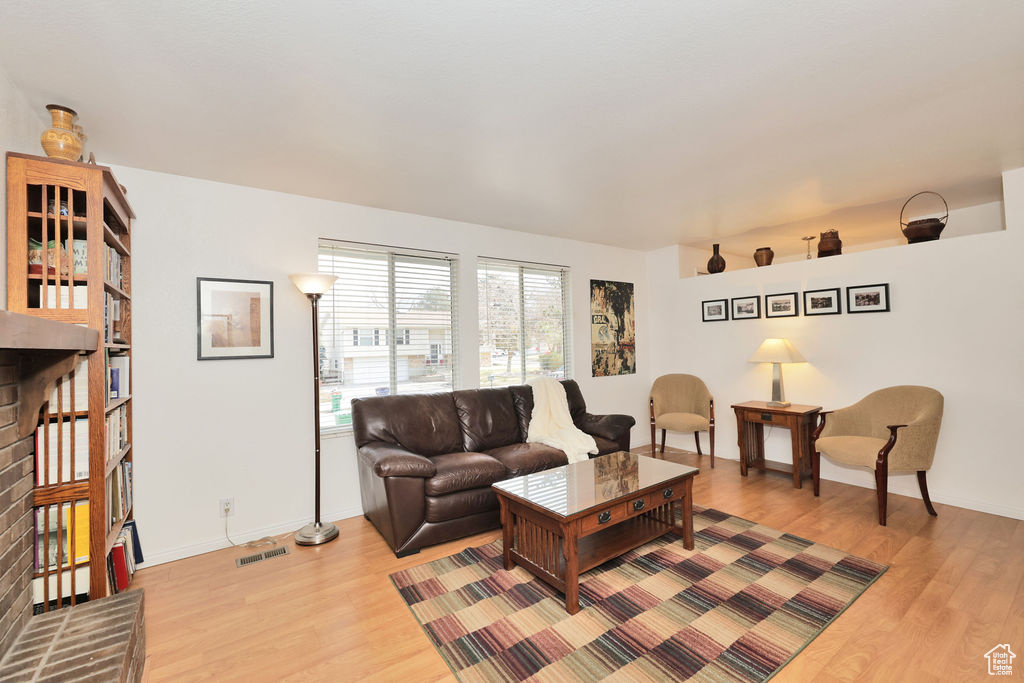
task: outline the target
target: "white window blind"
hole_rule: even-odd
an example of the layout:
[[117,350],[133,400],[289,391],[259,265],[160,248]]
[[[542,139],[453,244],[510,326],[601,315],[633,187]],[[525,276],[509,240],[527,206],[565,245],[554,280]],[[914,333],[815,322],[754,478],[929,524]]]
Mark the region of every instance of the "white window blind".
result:
[[380,395],[450,391],[456,388],[455,374],[457,345],[453,332],[456,328],[456,258],[451,255],[413,252],[323,239],[319,243],[318,271],[338,276],[338,280],[319,303],[321,388],[320,393],[321,428],[323,432],[351,426],[351,398]]
[[547,376],[560,379],[571,376],[571,333],[568,278],[568,268],[481,258],[477,269],[480,341],[480,387],[520,384],[535,376]]

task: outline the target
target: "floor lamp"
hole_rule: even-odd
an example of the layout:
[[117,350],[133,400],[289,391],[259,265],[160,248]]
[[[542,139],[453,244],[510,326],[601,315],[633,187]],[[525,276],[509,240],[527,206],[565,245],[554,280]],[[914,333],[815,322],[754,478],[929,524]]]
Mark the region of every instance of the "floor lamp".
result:
[[315,474],[315,516],[313,522],[306,525],[296,532],[294,537],[297,544],[309,546],[323,544],[335,539],[339,533],[338,528],[332,523],[322,524],[320,517],[320,426],[319,403],[320,378],[319,363],[318,303],[323,294],[329,291],[338,276],[315,273],[291,274],[290,279],[295,285],[310,301],[312,312],[313,384],[314,404]]

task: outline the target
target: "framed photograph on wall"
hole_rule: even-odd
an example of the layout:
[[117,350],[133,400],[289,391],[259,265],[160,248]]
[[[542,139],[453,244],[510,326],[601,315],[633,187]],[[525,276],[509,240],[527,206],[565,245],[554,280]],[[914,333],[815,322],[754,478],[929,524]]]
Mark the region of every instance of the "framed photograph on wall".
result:
[[242,280],[199,277],[197,281],[197,360],[260,358],[273,358],[273,283],[269,281]]
[[846,288],[847,298],[847,313],[886,312],[890,310],[889,293],[888,283],[884,284],[866,285]]
[[729,308],[727,299],[722,299],[718,300],[710,300],[702,302],[702,322],[721,321],[727,321],[729,318]]
[[803,304],[804,316],[842,314],[840,288],[829,288],[831,289],[808,290],[803,292],[804,306]]
[[757,319],[761,318],[761,301],[760,296],[754,296],[735,298],[731,298],[731,315],[733,320],[752,319]]
[[765,295],[765,318],[790,317],[799,315],[798,292],[791,293],[785,293]]

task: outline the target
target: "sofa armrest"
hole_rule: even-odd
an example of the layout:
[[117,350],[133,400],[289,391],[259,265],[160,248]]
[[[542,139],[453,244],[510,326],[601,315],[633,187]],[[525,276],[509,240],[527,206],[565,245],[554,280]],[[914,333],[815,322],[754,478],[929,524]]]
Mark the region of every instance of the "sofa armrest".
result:
[[598,415],[585,413],[581,416],[578,426],[585,433],[613,441],[619,441],[634,426],[636,421],[634,417],[620,414]]
[[377,476],[384,477],[396,476],[403,477],[417,477],[428,478],[436,475],[436,466],[429,458],[413,453],[393,444],[379,441],[375,441],[364,445],[358,449],[358,455],[360,462],[370,468]]

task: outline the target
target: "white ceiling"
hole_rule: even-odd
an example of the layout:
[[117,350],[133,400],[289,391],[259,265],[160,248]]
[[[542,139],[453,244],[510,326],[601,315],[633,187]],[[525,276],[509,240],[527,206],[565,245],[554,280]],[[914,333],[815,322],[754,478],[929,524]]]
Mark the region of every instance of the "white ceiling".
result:
[[1024,166],[1024,3],[1019,0],[860,0],[853,2],[688,0],[341,1],[83,0],[3,0],[0,4],[0,66],[39,108],[52,100],[77,109],[99,161],[534,232],[644,249],[710,240],[909,196],[920,188],[948,191],[970,204],[972,187],[991,187],[1002,170]]

